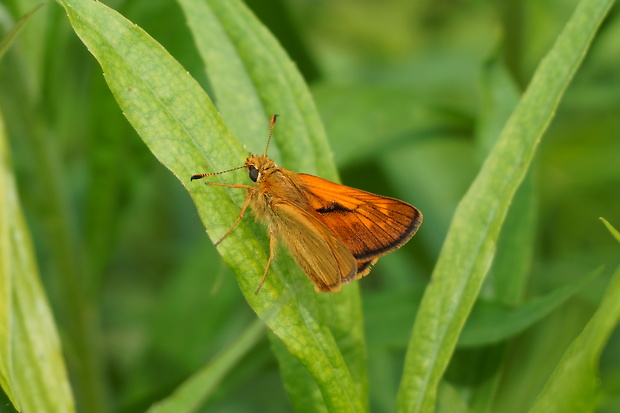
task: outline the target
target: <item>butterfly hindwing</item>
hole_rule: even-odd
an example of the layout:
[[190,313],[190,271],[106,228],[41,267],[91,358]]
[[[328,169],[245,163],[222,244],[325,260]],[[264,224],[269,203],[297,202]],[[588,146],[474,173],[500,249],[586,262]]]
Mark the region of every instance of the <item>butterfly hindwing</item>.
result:
[[278,219],[274,227],[277,234],[286,245],[297,263],[311,279],[314,283],[317,291],[328,291],[335,292],[340,290],[342,280],[354,279],[357,272],[357,265],[356,261],[343,242],[327,227],[312,215],[290,202],[280,201],[271,205],[271,209]]

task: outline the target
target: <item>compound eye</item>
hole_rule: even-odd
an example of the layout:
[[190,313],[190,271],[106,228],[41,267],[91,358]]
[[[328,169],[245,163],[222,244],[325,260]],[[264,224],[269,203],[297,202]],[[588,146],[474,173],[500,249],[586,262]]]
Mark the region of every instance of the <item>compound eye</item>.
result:
[[249,178],[254,182],[256,182],[258,178],[259,174],[259,171],[252,165],[250,165],[249,168]]

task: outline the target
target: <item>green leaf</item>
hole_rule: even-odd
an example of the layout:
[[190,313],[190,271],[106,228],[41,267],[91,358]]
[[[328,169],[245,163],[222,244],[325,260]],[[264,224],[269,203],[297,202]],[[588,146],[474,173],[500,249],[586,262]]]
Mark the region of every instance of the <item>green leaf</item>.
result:
[[[245,136],[243,129],[231,123],[231,128],[220,116],[218,110],[197,83],[167,52],[141,29],[100,3],[89,1],[61,0],[75,31],[101,65],[109,86],[127,118],[159,161],[172,171],[188,190],[211,239],[217,240],[236,219],[245,197],[244,191],[210,186],[188,180],[191,175],[203,171],[222,171],[242,164],[247,154],[239,141],[232,136],[230,128]],[[323,401],[331,411],[365,411],[365,391],[363,347],[358,286],[346,286],[340,294],[318,296],[309,281],[289,256],[282,254],[274,264],[259,295],[254,292],[268,258],[269,249],[265,229],[244,218],[218,248],[227,265],[233,270],[244,296],[253,309],[311,374],[321,390]],[[265,80],[252,86],[263,96],[270,96],[271,78],[283,76],[286,93],[277,92],[273,95],[282,117],[274,134],[285,164],[297,162],[330,178],[335,176],[334,168],[327,150],[321,126],[305,86],[292,64],[262,26],[255,21],[239,1],[209,3],[223,26],[235,28],[255,43],[241,55],[251,59],[262,58],[273,62],[280,71],[261,73]],[[247,182],[245,174],[235,172],[214,177],[224,183]],[[228,44],[227,38],[221,32],[213,31],[217,44]],[[306,128],[305,134],[295,130],[295,138],[288,137],[289,128]],[[336,340],[349,343],[341,354]],[[271,311],[276,311],[273,317],[265,317]],[[233,84],[232,93],[236,93],[237,84]],[[261,135],[266,139],[266,128]],[[246,122],[246,118],[234,122]]]
[[403,143],[409,143],[416,139],[427,139],[429,135],[438,131],[449,132],[447,131],[461,132],[470,128],[466,120],[454,114],[420,101],[420,97],[406,89],[372,85],[360,85],[344,86],[327,82],[313,87],[313,93],[319,105],[324,123],[329,131],[337,163],[340,167],[371,158],[376,158],[378,153],[392,149]]
[[284,345],[281,341],[274,339],[272,342],[272,348],[278,360],[280,366],[279,373],[283,380],[286,391],[294,411],[302,413],[307,412],[327,413],[329,411],[322,401],[321,389],[308,371],[301,362],[289,353]]
[[438,388],[438,410],[444,413],[474,413],[476,410],[471,409],[456,388],[452,386],[446,381],[442,381]]
[[[265,143],[268,116],[273,113],[280,113],[275,140],[276,145],[269,149],[280,149],[281,160],[292,169],[317,174],[332,180],[338,180],[323,128],[310,93],[297,70],[277,41],[249,11],[240,1],[211,0],[207,2],[182,0],[181,4],[201,55],[220,111],[236,137],[249,146],[261,150]],[[357,393],[367,395],[367,386],[361,310],[357,289],[349,289],[343,294],[321,299],[328,316],[322,323],[330,326],[334,332],[346,332],[335,337],[343,350],[343,355],[353,377],[358,378],[355,383]],[[314,394],[315,382],[301,379],[310,377],[299,373],[292,376],[284,375],[289,392]],[[277,354],[283,371],[296,371],[299,365],[284,354]],[[291,263],[291,270],[299,272],[295,265]],[[274,350],[278,353],[282,347],[274,345]],[[283,366],[288,360],[291,366]],[[305,364],[314,362],[305,360]]]
[[579,336],[574,340],[564,354],[530,411],[531,413],[556,412],[581,412],[596,411],[600,382],[598,375],[598,369],[600,356],[611,333],[617,328],[620,317],[620,267],[618,267],[610,282],[602,302],[598,309]]
[[53,316],[40,281],[31,240],[20,206],[2,116],[0,116],[0,384],[16,408],[28,412],[44,411],[49,412],[73,412],[75,408]]
[[13,275],[14,271],[12,262],[14,258],[12,254],[13,245],[12,238],[13,228],[11,224],[14,212],[11,204],[15,202],[12,198],[16,196],[15,184],[12,167],[9,159],[8,146],[3,117],[0,117],[0,384],[15,407],[20,408],[16,397],[13,383],[12,358],[12,340],[13,288]]
[[21,18],[13,28],[4,35],[0,41],[0,61],[6,52],[10,47],[17,36],[23,28],[26,23],[35,12],[46,3],[41,3],[32,9]]
[[477,177],[457,208],[439,259],[417,315],[407,353],[398,399],[398,412],[434,411],[438,384],[454,350],[458,337],[492,262],[499,233],[511,201],[526,173],[542,135],[550,122],[562,96],[584,56],[597,29],[613,1],[595,1],[583,0],[555,44],[539,66],[529,86],[503,130]]
[[278,42],[240,1],[212,0],[205,1],[179,0],[182,7],[204,63],[206,72],[214,92],[214,99],[223,119],[235,137],[255,153],[264,150],[269,117],[274,113],[281,114],[274,138],[278,147],[269,148],[271,157],[277,157],[278,149],[282,154],[282,161],[292,169],[320,175],[333,181],[338,178],[323,128],[312,98],[301,76]]
[[146,413],[175,413],[181,411],[189,413],[197,410],[201,405],[217,388],[221,380],[236,364],[264,335],[265,331],[263,322],[257,320],[245,330],[243,334],[209,363],[187,380],[169,397],[150,408]]
[[[533,249],[536,226],[536,187],[533,182],[536,170],[530,170],[514,196],[511,207],[508,212],[499,237],[497,252],[490,272],[483,286],[482,295],[495,302],[500,302],[510,306],[518,305],[522,299],[524,289],[527,282]],[[500,135],[503,127],[519,100],[519,91],[503,62],[503,54],[496,50],[483,66],[481,94],[482,98],[482,107],[480,123],[476,134],[477,146],[483,158],[487,156]]]
[[606,227],[618,242],[620,242],[620,232],[613,227],[607,220],[601,217],[602,218],[599,218],[604,224]]
[[577,292],[581,290],[595,277],[602,271],[598,270],[587,276],[577,280],[544,296],[532,299],[513,310],[509,310],[504,307],[499,308],[488,304],[478,303],[463,329],[457,344],[462,347],[469,347],[484,346],[498,343],[510,337],[520,333],[544,317],[564,303]]
[[[534,170],[529,170],[515,195],[502,227],[498,241],[497,252],[487,278],[482,287],[481,296],[459,339],[459,347],[475,341],[482,345],[498,342],[527,327],[545,315],[555,302],[544,302],[548,305],[535,307],[535,300],[519,307],[514,313],[503,311],[494,312],[487,318],[485,300],[491,301],[491,305],[500,306],[502,310],[520,305],[523,298],[524,289],[528,279],[535,235],[535,199]],[[518,102],[521,93],[505,65],[502,38],[499,38],[497,47],[482,67],[481,102],[480,120],[476,132],[476,144],[481,159],[486,158],[499,137],[504,126]],[[453,360],[456,372],[470,371],[464,375],[474,390],[468,400],[472,411],[490,411],[505,372],[508,345],[503,344],[471,350]],[[502,318],[499,322],[492,316],[500,314]],[[477,317],[476,312],[482,309],[483,317]],[[437,404],[442,405],[441,390]],[[497,334],[487,335],[488,329]],[[470,360],[486,361],[480,364]],[[471,368],[475,363],[477,368]]]

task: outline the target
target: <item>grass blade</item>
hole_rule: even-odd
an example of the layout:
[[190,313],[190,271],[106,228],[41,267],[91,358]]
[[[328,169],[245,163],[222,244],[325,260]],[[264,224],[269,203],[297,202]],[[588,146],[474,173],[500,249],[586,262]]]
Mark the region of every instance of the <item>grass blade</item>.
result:
[[460,332],[471,309],[492,261],[499,232],[511,201],[527,170],[543,133],[550,122],[562,96],[585,54],[597,29],[613,1],[584,1],[580,4],[554,46],[539,66],[529,86],[512,115],[474,182],[458,207],[428,288],[417,316],[408,350],[398,398],[398,412],[434,411],[437,387],[453,352]]
[[616,229],[605,219],[601,217],[600,219],[604,224],[606,227],[618,242],[620,242],[620,232]]
[[583,290],[592,280],[600,275],[601,270],[597,270],[587,276],[577,280],[542,297],[537,297],[523,303],[519,307],[509,310],[503,308],[499,310],[489,305],[484,307],[480,302],[479,315],[468,320],[459,338],[458,347],[482,347],[501,342],[520,333],[558,308],[579,291]]
[[[99,2],[67,0],[60,2],[65,8],[75,31],[102,66],[109,86],[127,118],[159,161],[172,171],[188,190],[212,239],[218,239],[236,218],[245,196],[242,191],[211,187],[188,181],[191,175],[205,170],[220,171],[242,163],[247,154],[239,141],[234,138],[212,102],[200,87],[170,55],[141,29]],[[255,296],[254,291],[267,259],[268,248],[265,230],[247,220],[243,220],[218,248],[227,265],[233,270],[245,298],[253,309],[285,344],[288,351],[301,361],[317,382],[328,409],[335,411],[364,411],[364,402],[332,334],[322,317],[323,300],[333,304],[338,298],[318,298],[306,278],[290,258],[283,256],[274,264],[260,293]],[[326,168],[320,164],[328,159],[319,140],[309,137],[317,171]],[[222,182],[235,183],[247,178],[242,172],[218,176]],[[337,304],[331,315],[334,320],[350,321]],[[350,291],[354,305],[357,287],[353,286]],[[274,317],[264,317],[271,309],[278,309]],[[296,102],[282,103],[285,110]]]
[[[181,4],[201,55],[220,111],[237,138],[256,151],[263,150],[268,117],[272,113],[281,113],[273,149],[279,149],[282,162],[293,170],[314,173],[332,180],[338,179],[321,122],[310,94],[300,74],[277,41],[240,1],[218,0],[203,1],[181,0]],[[332,331],[344,331],[339,344],[348,343],[343,355],[352,375],[357,378],[355,384],[358,394],[367,395],[367,387],[364,342],[361,311],[358,290],[354,286],[332,297],[319,297],[319,306],[329,314],[321,323],[331,326]],[[293,385],[312,388],[316,384],[300,379],[308,375],[295,374],[293,380],[287,384],[287,389],[294,392]],[[281,365],[290,359],[280,353],[279,360]],[[294,361],[286,370],[295,370]],[[281,346],[273,346],[276,352],[281,350]],[[313,393],[306,388],[298,392]]]
[[264,147],[269,116],[275,113],[282,115],[278,120],[277,132],[274,136],[278,146],[273,151],[280,149],[283,164],[307,173],[319,174],[328,179],[337,180],[337,174],[318,112],[306,85],[293,63],[278,42],[241,1],[213,0],[179,0],[182,7],[204,63],[214,94],[214,98],[223,118],[235,137],[254,151],[262,151]]
[[8,223],[12,222],[14,212],[11,206],[13,202],[12,197],[16,196],[14,179],[9,158],[8,147],[3,118],[0,116],[0,385],[17,410],[21,408],[16,396],[13,382],[12,361],[12,351],[13,277],[14,270],[12,248],[13,250],[12,235],[13,227]]
[[600,355],[606,344],[609,337],[617,326],[620,319],[620,267],[618,267],[610,282],[602,302],[598,309],[579,336],[575,339],[567,350],[539,396],[530,410],[531,413],[556,412],[581,412],[596,411],[600,381],[598,376]]
[[168,398],[156,404],[146,412],[149,413],[172,413],[181,411],[189,413],[197,410],[206,399],[217,387],[221,380],[250,349],[263,337],[265,332],[264,325],[261,321],[254,321],[233,344],[220,354],[198,372],[186,381]]
[[17,409],[30,412],[73,412],[75,408],[57,331],[51,310],[41,284],[30,235],[20,207],[2,116],[0,116],[0,315],[0,383],[4,391]]
[[17,36],[23,28],[26,23],[35,12],[46,3],[41,3],[33,8],[23,16],[11,30],[4,35],[0,41],[0,61],[6,52],[10,47]]

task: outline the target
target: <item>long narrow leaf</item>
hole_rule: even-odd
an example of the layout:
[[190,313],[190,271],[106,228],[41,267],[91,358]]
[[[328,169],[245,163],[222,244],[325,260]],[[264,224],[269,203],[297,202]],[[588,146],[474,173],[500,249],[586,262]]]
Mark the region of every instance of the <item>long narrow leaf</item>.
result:
[[0,383],[15,407],[27,412],[73,412],[75,409],[59,339],[52,313],[40,281],[31,239],[19,203],[15,180],[12,170],[3,120],[0,115],[0,295],[0,378]]
[[[535,232],[536,188],[533,182],[536,170],[530,170],[515,195],[500,234],[497,252],[490,274],[486,281],[483,294],[491,300],[513,306],[520,303],[527,280],[533,249]],[[518,102],[521,94],[503,62],[503,57],[498,51],[483,67],[481,95],[483,104],[479,129],[477,133],[478,148],[486,156],[499,137],[504,126]]]
[[[13,302],[12,295],[12,260],[11,228],[9,224],[13,219],[11,207],[15,195],[14,180],[9,159],[8,147],[3,118],[0,115],[0,385],[16,408],[19,409],[19,404],[16,399],[12,383],[11,362],[11,324]],[[29,19],[43,4],[42,3],[32,9],[21,18],[17,24],[0,39],[0,61],[11,46]]]
[[614,237],[614,238],[620,242],[620,232],[613,227],[607,220],[601,217],[600,219],[604,224],[606,227]]
[[[482,295],[493,303],[501,303],[511,307],[520,303],[527,280],[533,247],[532,240],[535,234],[534,209],[535,186],[533,185],[534,171],[530,170],[515,195],[510,209],[507,214],[498,242],[497,255],[483,286]],[[503,54],[498,47],[483,66],[481,80],[481,112],[476,135],[477,147],[484,159],[489,153],[519,100],[521,93],[505,65]],[[471,384],[481,380],[486,384],[476,387],[469,401],[470,407],[475,411],[488,411],[495,397],[505,371],[506,345],[479,348],[475,353],[485,353],[485,360],[503,360],[490,374],[489,369],[481,368],[475,370],[470,377]],[[468,321],[459,339],[459,347],[467,341],[464,337],[476,318],[472,317]],[[491,341],[484,330],[478,337],[484,342]],[[440,387],[438,402],[441,406],[443,394]],[[521,321],[520,327],[525,328],[522,317],[517,317],[512,319]],[[517,323],[512,322],[513,334]],[[502,339],[496,335],[492,338],[498,341]],[[510,329],[504,329],[502,333],[507,333]],[[533,316],[528,319],[533,322]],[[503,318],[501,325],[505,325]]]
[[214,98],[223,118],[236,138],[247,145],[250,150],[263,152],[269,116],[274,113],[280,114],[275,139],[279,147],[273,149],[275,155],[280,150],[284,164],[307,173],[319,174],[328,179],[337,180],[337,174],[317,110],[302,77],[278,42],[240,0],[179,0],[205,64],[205,69],[214,92]]
[[[591,411],[595,409],[599,389],[598,366],[601,353],[610,335],[620,322],[620,266],[613,275],[601,304],[582,332],[572,343],[566,351],[529,412],[537,413],[551,411],[576,412]],[[608,229],[620,241],[617,230],[605,220],[601,218]]]
[[[270,150],[279,149],[283,163],[298,171],[318,174],[328,179],[337,180],[337,176],[320,119],[310,94],[301,76],[278,42],[252,14],[242,2],[235,0],[179,0],[182,6],[202,57],[220,112],[237,138],[256,151],[261,151],[265,143],[268,116],[272,113],[281,114],[275,137],[277,148],[273,144]],[[358,288],[345,288],[340,294],[319,300],[319,304],[328,315],[321,322],[330,326],[333,331],[340,331],[344,333],[335,337],[341,349],[346,348],[343,354],[355,382],[360,399],[367,399],[367,379],[361,309]],[[292,382],[287,384],[287,389],[294,392],[293,385],[313,387],[314,383],[304,382],[302,374],[295,374]],[[279,355],[280,365],[291,359],[283,355]],[[294,370],[297,363],[293,362],[293,366],[288,366],[284,371]],[[303,387],[299,392],[314,393]],[[274,345],[274,349],[277,353],[281,347]]]
[[13,43],[17,36],[24,27],[26,23],[35,12],[45,4],[42,3],[33,8],[22,17],[13,28],[6,33],[0,40],[0,60]]
[[[212,102],[200,87],[170,55],[141,29],[100,3],[82,0],[61,0],[75,31],[102,66],[109,86],[127,118],[159,161],[172,171],[187,188],[212,239],[218,239],[235,220],[245,196],[244,192],[208,186],[188,180],[191,175],[202,170],[221,171],[241,164],[247,155],[242,146],[231,134]],[[285,344],[287,348],[310,372],[320,387],[325,404],[331,411],[364,411],[364,402],[357,390],[350,372],[327,325],[323,322],[317,296],[308,280],[288,257],[283,256],[274,264],[259,295],[254,292],[267,259],[269,249],[264,229],[248,220],[243,220],[219,247],[220,254],[235,274],[241,289],[249,304]],[[235,183],[248,178],[242,172],[218,175],[222,182]],[[274,316],[265,318],[265,314],[272,308],[278,310]],[[325,154],[316,152],[316,160]]]
[[408,348],[405,367],[398,397],[398,412],[434,411],[437,387],[453,352],[460,332],[471,309],[492,261],[499,232],[511,201],[529,166],[538,144],[551,119],[565,90],[582,60],[598,27],[613,2],[612,0],[583,0],[553,47],[538,68],[530,85],[512,115],[474,182],[458,207],[429,286],[422,301]]
[[531,299],[513,310],[487,311],[475,319],[470,318],[464,328],[459,338],[459,347],[481,347],[498,343],[521,332],[543,318],[563,304],[576,293],[584,288],[594,278],[602,272],[598,270],[561,288],[555,290],[544,296]]
[[13,277],[14,269],[12,251],[12,225],[9,224],[13,218],[12,197],[16,196],[13,173],[9,159],[8,146],[4,125],[4,118],[0,116],[0,385],[15,407],[19,410],[19,403],[16,397],[13,383],[12,360],[12,333],[13,299],[12,293],[13,287]]
[[156,404],[146,412],[149,413],[173,413],[181,411],[189,413],[197,410],[200,406],[217,388],[221,380],[250,349],[263,337],[265,332],[264,326],[261,321],[256,321],[243,332],[243,334],[228,348],[213,358],[213,360],[194,375],[183,383],[170,397]]
[[572,343],[565,353],[531,409],[530,413],[559,412],[584,412],[595,411],[598,400],[598,392],[600,385],[598,370],[600,356],[609,337],[620,321],[620,268],[619,266],[611,280],[602,302],[598,309],[579,336]]

